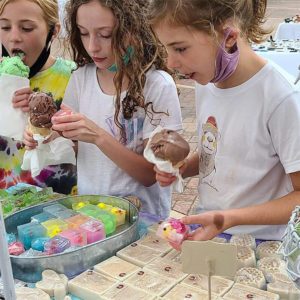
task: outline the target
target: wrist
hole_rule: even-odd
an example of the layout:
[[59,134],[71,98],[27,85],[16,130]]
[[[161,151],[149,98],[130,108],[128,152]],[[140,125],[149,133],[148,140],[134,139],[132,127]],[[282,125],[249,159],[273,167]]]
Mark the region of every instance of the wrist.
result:
[[241,223],[238,219],[238,214],[236,210],[225,210],[224,212],[223,210],[224,222],[224,230],[226,230],[232,227],[239,225],[241,225]]
[[103,129],[99,128],[99,129],[96,136],[94,144],[99,148],[103,148],[102,147],[104,144],[106,140],[106,133]]

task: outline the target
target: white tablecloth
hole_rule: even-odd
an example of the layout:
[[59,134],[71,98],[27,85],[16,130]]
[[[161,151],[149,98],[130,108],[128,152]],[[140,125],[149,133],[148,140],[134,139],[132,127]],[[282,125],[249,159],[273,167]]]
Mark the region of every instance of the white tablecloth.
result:
[[283,40],[281,39],[293,40],[300,39],[300,23],[295,23],[289,22],[291,23],[280,23],[275,34],[275,40]]
[[300,64],[300,52],[286,52],[268,51],[264,52],[260,51],[256,51],[257,54],[265,58],[266,59],[271,61],[278,65],[287,72],[294,77],[294,79],[298,76],[299,72],[298,68]]

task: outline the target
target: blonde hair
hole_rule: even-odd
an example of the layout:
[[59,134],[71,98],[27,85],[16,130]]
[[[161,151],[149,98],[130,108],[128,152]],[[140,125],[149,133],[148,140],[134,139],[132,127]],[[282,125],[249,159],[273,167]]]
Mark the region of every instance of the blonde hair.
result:
[[[58,23],[59,23],[58,9],[58,4],[57,0],[26,0],[35,3],[42,9],[44,16],[43,16],[48,26],[48,28],[50,28],[54,26]],[[12,3],[18,0],[0,0],[0,15],[2,14],[5,7],[8,3]]]
[[214,35],[227,20],[232,20],[239,26],[242,36],[246,38],[249,42],[254,42],[258,43],[263,41],[266,35],[272,31],[263,28],[262,26],[265,22],[265,17],[267,2],[267,0],[151,0],[148,15],[149,20],[152,25],[156,25],[161,22],[168,22],[175,25],[189,26],[197,30],[203,31],[209,34]]

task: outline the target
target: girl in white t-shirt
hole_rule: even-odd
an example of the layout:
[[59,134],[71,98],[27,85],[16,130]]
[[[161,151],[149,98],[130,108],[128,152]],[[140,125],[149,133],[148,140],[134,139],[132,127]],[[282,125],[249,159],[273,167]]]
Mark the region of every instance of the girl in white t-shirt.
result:
[[110,1],[104,0],[93,0],[89,1],[71,0],[67,8],[67,30],[75,61],[79,67],[72,75],[62,103],[73,109],[73,113],[69,115],[65,105],[66,115],[53,117],[53,129],[62,132],[63,137],[78,141],[77,167],[78,175],[78,194],[102,194],[122,196],[133,195],[141,199],[141,210],[164,218],[169,215],[171,202],[171,192],[169,188],[162,188],[156,183],[153,165],[145,160],[142,154],[146,142],[154,128],[159,125],[175,130],[182,129],[179,100],[175,83],[164,62],[165,55],[164,48],[159,45],[146,20],[144,10],[145,1],[119,0]]
[[[260,239],[281,239],[292,210],[300,203],[300,95],[292,85],[273,65],[257,55],[250,46],[250,42],[260,42],[267,32],[262,28],[266,7],[266,1],[250,0],[235,1],[229,0],[218,1],[210,0],[152,0],[149,12],[149,19],[159,39],[168,51],[168,66],[196,81],[197,120],[199,139],[199,152],[190,157],[181,169],[183,177],[199,175],[199,192],[200,206],[198,215],[184,217],[182,221],[188,224],[197,223],[203,225],[193,233],[190,238],[196,240],[208,240],[224,231],[229,234],[248,233]],[[176,179],[170,174],[163,173],[156,169],[158,182],[163,186],[168,186]]]

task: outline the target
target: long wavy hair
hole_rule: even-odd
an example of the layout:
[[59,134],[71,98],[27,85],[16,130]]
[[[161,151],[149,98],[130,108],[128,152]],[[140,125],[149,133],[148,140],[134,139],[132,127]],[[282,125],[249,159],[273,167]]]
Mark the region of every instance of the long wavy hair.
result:
[[[146,19],[146,11],[148,4],[148,0],[97,0],[102,6],[111,9],[116,19],[116,24],[112,34],[112,47],[115,57],[115,63],[117,67],[117,71],[114,78],[114,83],[116,90],[115,112],[114,121],[121,133],[121,141],[126,142],[125,130],[120,122],[119,115],[122,112],[125,119],[130,119],[136,107],[141,107],[145,109],[147,115],[151,117],[155,111],[152,106],[152,103],[146,103],[143,93],[146,80],[146,72],[153,66],[157,69],[163,70],[173,75],[166,65],[166,52],[164,48],[157,39]],[[78,66],[81,67],[93,61],[83,46],[79,30],[77,26],[76,20],[78,8],[83,5],[96,0],[70,0],[67,6],[67,11],[66,28],[74,59]],[[124,62],[122,58],[129,44],[134,49],[134,53],[127,65]],[[129,81],[126,97],[121,102],[122,81],[127,77]]]
[[266,12],[267,0],[171,0],[151,0],[148,12],[148,19],[152,25],[156,25],[162,21],[166,21],[176,25],[188,26],[215,36],[220,26],[230,19],[234,20],[238,25],[241,31],[241,35],[250,42],[260,43],[265,40],[265,38],[271,31],[262,27],[265,22],[265,16]]

